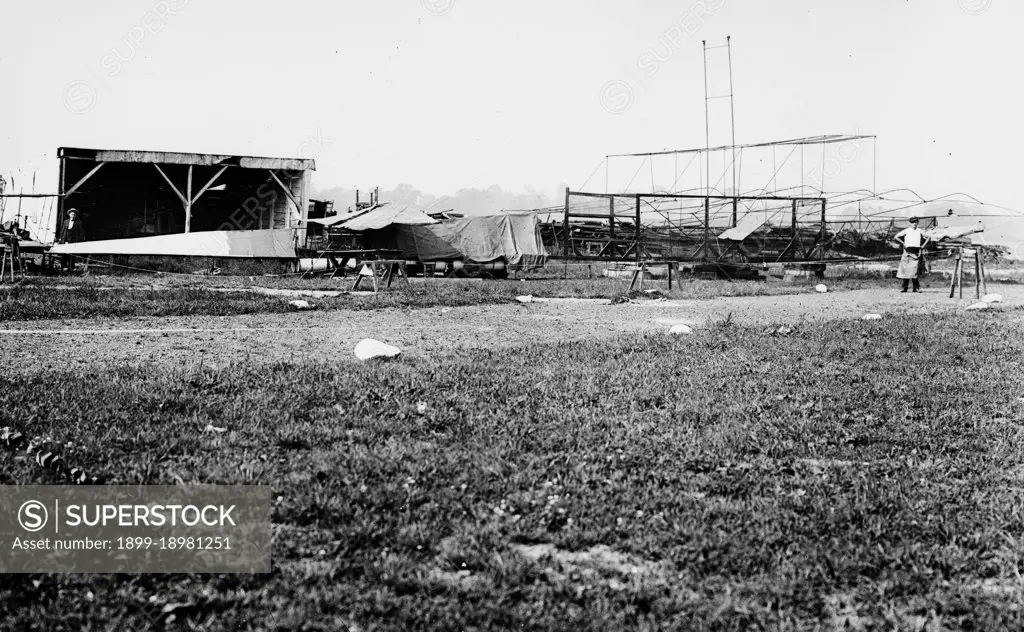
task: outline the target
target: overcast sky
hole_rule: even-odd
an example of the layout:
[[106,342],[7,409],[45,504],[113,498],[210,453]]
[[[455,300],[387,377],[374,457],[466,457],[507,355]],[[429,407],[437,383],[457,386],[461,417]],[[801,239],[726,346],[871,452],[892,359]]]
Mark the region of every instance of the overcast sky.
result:
[[[38,191],[56,188],[55,147],[128,148],[317,158],[316,187],[410,184],[436,195],[496,184],[519,191],[530,185],[547,193],[562,183],[580,187],[608,153],[704,146],[702,39],[716,46],[732,35],[738,142],[745,143],[829,133],[878,134],[878,190],[909,186],[929,198],[961,190],[989,202],[1021,209],[1017,196],[1024,126],[1021,115],[1024,6],[1010,0],[711,0],[700,2],[580,0],[384,0],[377,2],[226,0],[110,0],[98,1],[13,2],[3,8],[0,172],[16,174],[27,189],[32,170],[39,170]],[[712,144],[729,142],[727,100],[712,103]],[[712,52],[712,93],[728,88],[723,56]],[[635,165],[616,169],[612,189],[625,187]],[[604,190],[603,169],[587,187]],[[855,170],[860,185],[871,186],[867,171]]]

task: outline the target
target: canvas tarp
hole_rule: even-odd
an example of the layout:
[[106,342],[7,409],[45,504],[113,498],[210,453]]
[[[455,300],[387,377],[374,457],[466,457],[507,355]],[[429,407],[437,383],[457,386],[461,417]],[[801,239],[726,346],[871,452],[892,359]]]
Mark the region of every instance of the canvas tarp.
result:
[[340,224],[340,228],[352,231],[359,231],[380,230],[393,225],[425,225],[434,224],[438,222],[421,211],[405,205],[386,204],[382,205],[351,220]]
[[142,255],[265,258],[292,258],[296,256],[293,231],[289,229],[234,231],[208,231],[137,238],[94,241],[54,245],[49,252],[55,254],[98,255]]
[[395,228],[398,246],[406,256],[414,257],[422,261],[432,261],[460,259],[475,263],[486,263],[504,259],[510,266],[531,267],[541,266],[546,262],[547,254],[538,231],[539,219],[536,214],[502,214],[493,216],[475,217],[447,220],[440,224],[425,226],[400,226]]

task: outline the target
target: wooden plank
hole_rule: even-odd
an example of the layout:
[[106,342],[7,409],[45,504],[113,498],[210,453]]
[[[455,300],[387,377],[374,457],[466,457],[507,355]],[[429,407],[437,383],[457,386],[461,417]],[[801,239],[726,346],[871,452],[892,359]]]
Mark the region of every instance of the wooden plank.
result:
[[957,277],[957,272],[959,265],[959,252],[958,250],[953,259],[954,264],[954,268],[951,275],[951,279],[949,297],[950,299],[954,298],[955,294],[956,285]]
[[179,191],[170,179],[157,163],[153,165],[165,180],[170,187],[172,191],[176,194],[183,204],[187,204],[185,196]]
[[[269,172],[273,178],[279,185],[285,193],[287,198],[293,203],[300,217],[302,216],[302,208],[299,201],[294,196],[289,187],[286,186],[273,170],[269,170]],[[273,211],[271,211],[270,224],[269,228],[273,228]]]
[[192,197],[193,165],[189,165],[187,175],[186,192],[184,204],[185,206],[185,229],[184,231],[186,234],[190,232],[191,219]]
[[75,192],[101,168],[105,163],[101,162],[94,167],[82,178],[76,183],[68,190],[64,193],[65,197],[69,196]]
[[[983,295],[988,295],[987,288],[986,274],[984,258],[982,256],[979,261],[980,263],[980,273],[981,291]],[[983,251],[978,250],[980,254],[983,254]]]

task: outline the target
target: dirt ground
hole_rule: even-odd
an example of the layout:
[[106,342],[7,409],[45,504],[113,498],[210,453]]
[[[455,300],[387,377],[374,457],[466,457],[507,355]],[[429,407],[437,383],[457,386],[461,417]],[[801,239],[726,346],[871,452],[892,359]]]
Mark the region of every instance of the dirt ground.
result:
[[[456,348],[517,346],[537,342],[553,342],[634,332],[667,331],[673,324],[689,324],[696,329],[731,315],[734,323],[746,325],[798,324],[802,321],[858,319],[867,314],[935,313],[960,311],[975,301],[972,295],[962,300],[948,298],[948,290],[932,287],[919,294],[900,294],[895,286],[891,289],[874,289],[824,294],[721,298],[712,300],[660,301],[613,305],[601,300],[557,300],[539,303],[400,310],[302,312],[224,317],[199,316],[9,322],[0,325],[0,334],[5,339],[0,366],[9,371],[78,368],[91,364],[128,365],[155,363],[172,366],[312,360],[354,360],[353,348],[363,338],[373,338],[400,347],[408,355],[432,357]],[[992,308],[1006,310],[1024,304],[1024,285],[992,285],[988,291],[1002,294],[1005,302]]]

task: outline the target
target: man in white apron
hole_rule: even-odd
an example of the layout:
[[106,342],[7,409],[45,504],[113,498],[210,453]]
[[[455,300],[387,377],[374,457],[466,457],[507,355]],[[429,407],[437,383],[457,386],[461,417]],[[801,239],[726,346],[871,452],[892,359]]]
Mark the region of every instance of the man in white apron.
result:
[[897,278],[902,280],[902,292],[907,293],[911,280],[913,284],[913,292],[917,294],[920,290],[920,284],[919,280],[921,271],[924,266],[923,257],[923,250],[928,242],[928,238],[924,232],[918,228],[919,219],[914,217],[909,220],[910,226],[897,234],[894,238],[903,248],[903,254],[897,272]]

